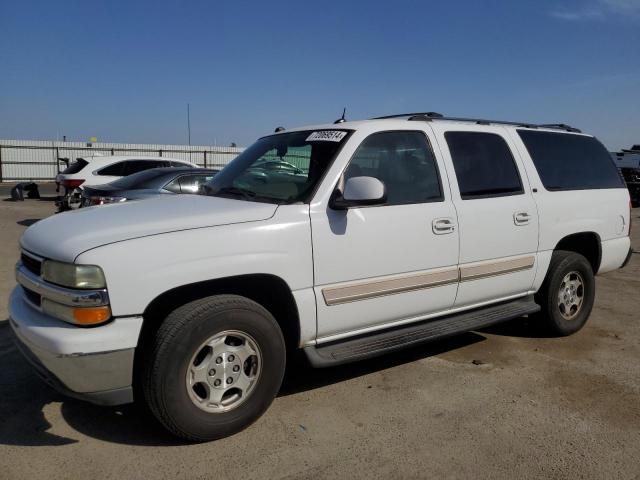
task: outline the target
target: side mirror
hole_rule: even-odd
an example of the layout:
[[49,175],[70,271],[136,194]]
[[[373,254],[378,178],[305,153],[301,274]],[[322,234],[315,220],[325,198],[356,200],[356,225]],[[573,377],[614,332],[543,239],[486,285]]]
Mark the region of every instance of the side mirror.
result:
[[377,178],[367,176],[351,177],[345,183],[344,192],[340,192],[337,188],[334,193],[330,202],[330,208],[337,210],[344,210],[356,207],[365,206],[380,205],[386,203],[387,198],[385,185]]

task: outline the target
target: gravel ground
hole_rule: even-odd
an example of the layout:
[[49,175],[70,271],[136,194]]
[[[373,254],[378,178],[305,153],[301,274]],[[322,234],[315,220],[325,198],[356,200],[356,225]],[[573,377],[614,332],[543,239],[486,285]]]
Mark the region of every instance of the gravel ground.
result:
[[[301,357],[290,362],[281,393],[264,417],[242,433],[213,443],[192,445],[174,440],[136,407],[108,409],[64,398],[42,383],[25,363],[10,341],[6,305],[13,283],[13,267],[18,255],[17,242],[26,226],[53,213],[53,201],[0,202],[0,478],[58,479],[121,478],[414,478],[640,478],[640,254],[634,254],[627,269],[598,277],[596,306],[587,327],[570,338],[547,338],[524,319],[374,360],[325,370],[311,370]],[[640,251],[640,209],[633,210],[635,250]]]

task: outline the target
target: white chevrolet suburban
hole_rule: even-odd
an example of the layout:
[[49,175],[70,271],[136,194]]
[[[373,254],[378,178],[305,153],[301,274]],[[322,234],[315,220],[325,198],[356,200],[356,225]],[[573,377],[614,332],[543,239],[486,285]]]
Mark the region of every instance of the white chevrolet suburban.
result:
[[212,179],[203,195],[188,195],[82,209],[39,221],[23,234],[21,259],[16,266],[17,285],[10,298],[10,322],[20,349],[50,384],[69,395],[107,406],[141,400],[173,434],[195,441],[219,438],[241,430],[265,412],[280,388],[288,352],[302,348],[313,366],[324,367],[367,358],[526,315],[533,316],[558,335],[568,335],[583,327],[593,307],[596,275],[623,267],[630,257],[630,197],[605,147],[593,137],[567,126],[450,118],[430,112],[283,130],[261,138]]

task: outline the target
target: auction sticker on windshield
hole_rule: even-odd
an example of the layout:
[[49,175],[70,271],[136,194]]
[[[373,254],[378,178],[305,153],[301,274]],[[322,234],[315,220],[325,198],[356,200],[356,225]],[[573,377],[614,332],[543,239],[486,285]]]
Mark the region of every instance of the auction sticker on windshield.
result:
[[323,131],[315,131],[308,136],[306,140],[307,142],[312,141],[323,141],[340,142],[348,133],[344,131],[337,131],[325,130]]

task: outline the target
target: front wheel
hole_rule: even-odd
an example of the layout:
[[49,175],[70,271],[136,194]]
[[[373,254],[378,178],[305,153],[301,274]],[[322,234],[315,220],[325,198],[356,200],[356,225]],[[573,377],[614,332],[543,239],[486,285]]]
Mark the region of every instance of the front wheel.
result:
[[280,388],[285,368],[285,344],[281,330],[272,315],[260,305],[246,298],[233,295],[218,295],[192,302],[173,311],[163,322],[152,341],[144,366],[142,385],[145,399],[155,417],[173,434],[191,441],[207,441],[231,435],[247,427],[266,411]]
[[547,275],[541,289],[536,295],[536,300],[540,305],[542,309],[538,316],[553,334],[565,336],[575,333],[583,327],[590,315],[595,297],[595,279],[591,265],[585,257],[574,252],[564,251],[555,251],[552,255]]

